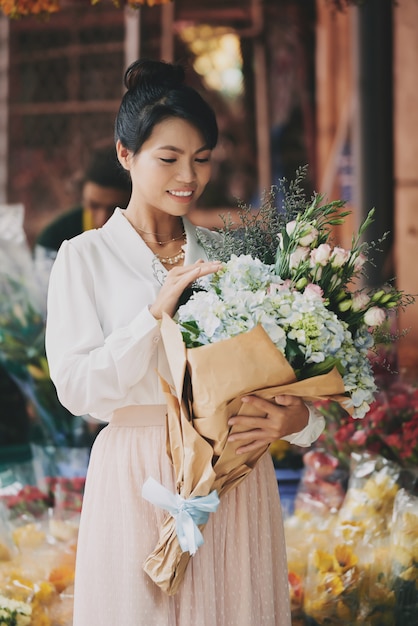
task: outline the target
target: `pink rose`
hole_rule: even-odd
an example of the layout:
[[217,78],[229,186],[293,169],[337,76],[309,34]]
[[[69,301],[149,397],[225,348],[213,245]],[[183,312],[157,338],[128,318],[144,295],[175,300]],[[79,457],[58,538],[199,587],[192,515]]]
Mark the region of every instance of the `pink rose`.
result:
[[296,269],[300,263],[306,260],[309,254],[309,249],[302,247],[297,247],[295,251],[290,254],[289,261],[289,270]]
[[323,292],[322,288],[318,285],[311,283],[309,284],[308,284],[304,290],[304,295],[309,299],[318,298],[318,297],[322,299],[323,296]]
[[356,272],[360,271],[364,265],[367,259],[366,258],[364,254],[361,253],[355,258],[354,263],[354,268]]
[[332,267],[337,268],[342,267],[348,260],[350,256],[350,252],[340,247],[335,247],[332,253],[331,258],[331,263]]
[[331,248],[329,244],[320,244],[317,248],[313,249],[310,254],[311,264],[313,266],[317,265],[324,266],[327,264],[330,258]]
[[369,303],[370,302],[370,298],[367,294],[360,292],[354,295],[352,301],[352,310],[356,312],[363,310],[364,310]]

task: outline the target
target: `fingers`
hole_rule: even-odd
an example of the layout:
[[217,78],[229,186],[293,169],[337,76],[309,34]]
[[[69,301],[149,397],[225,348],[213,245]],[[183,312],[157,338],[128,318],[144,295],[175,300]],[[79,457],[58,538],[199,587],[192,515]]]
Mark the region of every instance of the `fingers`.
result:
[[280,438],[300,431],[307,425],[309,411],[302,398],[286,395],[277,396],[271,401],[253,395],[242,397],[242,402],[256,408],[258,416],[240,415],[232,416],[228,421],[228,425],[237,427],[238,431],[232,431],[227,440],[244,444],[238,448],[237,453],[241,453],[267,445]]
[[222,268],[222,263],[217,261],[206,261],[200,260],[191,265],[175,267],[168,272],[166,279],[158,294],[157,298],[149,308],[150,312],[157,320],[161,319],[163,313],[166,313],[172,317],[178,305],[179,300],[183,292],[187,288],[198,278],[218,271]]
[[291,405],[299,406],[303,404],[304,404],[303,399],[297,396],[287,395],[279,395],[274,397],[274,400],[276,404],[283,406],[293,406]]
[[236,454],[240,455],[259,450],[265,449],[271,443],[267,441],[264,442],[260,440],[261,441],[253,441],[250,443],[246,445],[240,446],[240,447],[236,449]]

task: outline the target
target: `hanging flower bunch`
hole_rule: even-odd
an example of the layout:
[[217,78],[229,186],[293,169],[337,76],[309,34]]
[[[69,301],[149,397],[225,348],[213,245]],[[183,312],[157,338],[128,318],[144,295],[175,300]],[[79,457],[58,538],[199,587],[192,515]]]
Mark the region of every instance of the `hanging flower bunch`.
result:
[[[32,16],[39,17],[44,17],[58,12],[62,10],[62,6],[60,0],[0,0],[0,8],[6,17],[13,19]],[[169,4],[172,0],[127,0],[126,4],[134,8],[138,8],[142,5],[152,6],[165,4]],[[119,7],[125,6],[125,3],[118,0],[112,0],[114,6]],[[99,4],[103,0],[90,0],[91,5]]]

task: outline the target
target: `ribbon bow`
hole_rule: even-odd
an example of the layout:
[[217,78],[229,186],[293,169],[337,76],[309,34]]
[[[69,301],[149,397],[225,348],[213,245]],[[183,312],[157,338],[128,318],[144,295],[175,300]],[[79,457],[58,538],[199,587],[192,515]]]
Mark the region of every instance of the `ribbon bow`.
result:
[[176,522],[176,532],[182,552],[188,551],[191,555],[195,554],[197,550],[204,542],[203,536],[197,525],[207,524],[209,514],[216,511],[220,501],[216,489],[206,496],[196,497],[185,499],[178,494],[174,494],[154,479],[150,477],[145,482],[142,489],[142,497],[153,504],[167,511],[172,515]]

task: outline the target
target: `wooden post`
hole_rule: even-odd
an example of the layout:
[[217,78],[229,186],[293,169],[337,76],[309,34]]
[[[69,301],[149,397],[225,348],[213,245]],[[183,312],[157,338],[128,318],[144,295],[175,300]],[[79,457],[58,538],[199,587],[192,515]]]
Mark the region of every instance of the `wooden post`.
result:
[[132,63],[140,57],[141,38],[140,34],[141,22],[141,8],[135,9],[126,6],[124,16],[125,20],[124,58],[125,56],[125,69]]
[[167,4],[162,5],[161,10],[161,60],[168,62],[174,62],[174,11],[175,5],[174,1]]
[[0,203],[7,203],[8,160],[8,95],[9,91],[8,86],[9,54],[9,21],[5,16],[1,16],[0,19]]
[[268,103],[268,87],[266,70],[265,43],[257,39],[254,42],[254,65],[255,87],[255,104],[256,126],[257,148],[258,173],[259,187],[262,194],[265,191],[269,191],[271,184],[271,166],[270,143],[270,123]]

